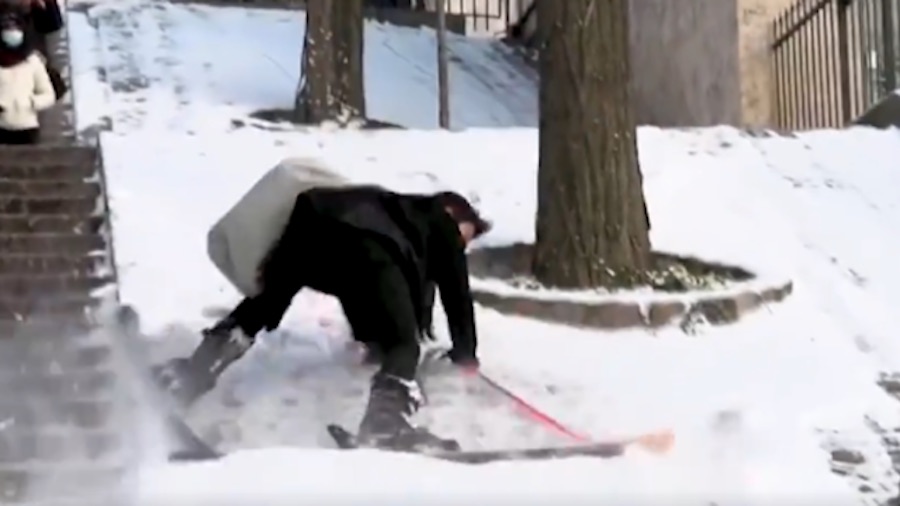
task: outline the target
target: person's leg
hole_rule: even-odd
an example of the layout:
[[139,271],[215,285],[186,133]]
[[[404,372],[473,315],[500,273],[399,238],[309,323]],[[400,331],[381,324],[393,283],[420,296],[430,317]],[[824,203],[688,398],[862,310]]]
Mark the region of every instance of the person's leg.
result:
[[413,427],[409,420],[421,406],[421,394],[416,378],[420,349],[418,323],[407,280],[398,266],[392,264],[374,265],[374,272],[360,279],[356,289],[341,299],[344,311],[357,340],[377,346],[382,356],[382,366],[373,378],[369,400],[359,428],[358,438],[362,444],[408,450],[423,448],[457,449],[458,445],[453,441],[437,437],[424,430]]
[[22,130],[22,144],[29,145],[35,145],[41,143],[41,131],[39,128]]
[[30,145],[37,144],[40,139],[40,133],[39,129],[13,130],[0,129],[0,145]]
[[255,342],[256,335],[264,328],[264,322],[280,318],[290,303],[292,297],[286,296],[275,298],[264,293],[257,296],[245,298],[230,314],[208,329],[203,330],[201,342],[189,357],[173,359],[155,369],[155,375],[159,384],[184,406],[188,406],[214,388],[218,379],[230,365],[242,358]]
[[253,344],[258,333],[264,329],[273,330],[278,326],[294,297],[304,286],[312,269],[318,268],[314,264],[315,251],[309,248],[318,248],[321,243],[317,241],[306,242],[306,247],[301,247],[304,238],[315,231],[303,225],[310,221],[303,206],[297,205],[285,230],[279,240],[273,247],[265,263],[261,268],[260,282],[261,290],[259,294],[244,299],[231,313],[203,332],[203,339],[190,357],[175,359],[156,369],[156,376],[159,383],[184,405],[190,405],[198,398],[214,388],[218,379],[229,366],[244,356]]
[[[424,298],[422,305],[423,313],[421,317],[422,323],[418,333],[420,342],[424,343],[430,341],[435,341],[436,338],[433,326],[433,310],[436,291],[435,283],[427,282],[423,292]],[[363,365],[381,365],[384,359],[384,354],[378,341],[371,341],[367,342],[361,339],[359,340],[365,345],[365,349],[362,361]]]

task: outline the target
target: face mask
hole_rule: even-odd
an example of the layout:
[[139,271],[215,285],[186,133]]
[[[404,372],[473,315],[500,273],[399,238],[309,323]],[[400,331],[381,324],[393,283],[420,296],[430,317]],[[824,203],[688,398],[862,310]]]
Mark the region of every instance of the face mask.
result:
[[23,43],[24,35],[23,31],[16,29],[7,29],[0,32],[0,37],[4,43],[9,47],[18,47]]

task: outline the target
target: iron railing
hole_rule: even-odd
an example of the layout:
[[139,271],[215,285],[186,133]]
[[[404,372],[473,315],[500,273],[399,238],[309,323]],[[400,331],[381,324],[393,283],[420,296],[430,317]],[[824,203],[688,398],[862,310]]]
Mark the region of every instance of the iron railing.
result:
[[900,31],[900,5],[897,0],[797,0],[792,6],[776,18],[772,25],[773,85],[776,124],[780,128],[793,130],[844,127],[879,100],[896,89],[900,78]]
[[495,21],[504,20],[504,26],[508,25],[508,8],[504,4],[509,3],[509,0],[445,0],[446,12],[462,15],[471,20],[472,26],[474,30],[489,30]]
[[[445,11],[449,14],[459,15],[466,18],[470,29],[476,31],[485,31],[505,33],[510,27],[516,23],[521,15],[534,0],[445,0]],[[420,10],[435,11],[437,0],[407,0],[414,10]]]

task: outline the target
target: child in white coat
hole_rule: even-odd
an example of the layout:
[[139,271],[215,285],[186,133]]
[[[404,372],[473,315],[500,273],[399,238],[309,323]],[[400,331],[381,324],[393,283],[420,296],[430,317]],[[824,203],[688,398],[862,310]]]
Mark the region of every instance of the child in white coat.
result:
[[0,14],[0,144],[22,145],[39,143],[40,129],[38,112],[53,106],[57,98],[44,62],[35,48],[27,27],[25,17],[19,12],[5,11]]

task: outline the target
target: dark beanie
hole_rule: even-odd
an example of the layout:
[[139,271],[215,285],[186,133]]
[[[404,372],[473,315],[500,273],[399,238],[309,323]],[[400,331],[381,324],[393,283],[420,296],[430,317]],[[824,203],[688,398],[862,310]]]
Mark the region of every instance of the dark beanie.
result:
[[450,211],[455,220],[459,223],[469,222],[473,224],[475,228],[475,236],[478,237],[488,232],[491,228],[491,223],[483,218],[480,214],[465,197],[455,192],[446,191],[436,194],[435,197],[442,206]]

